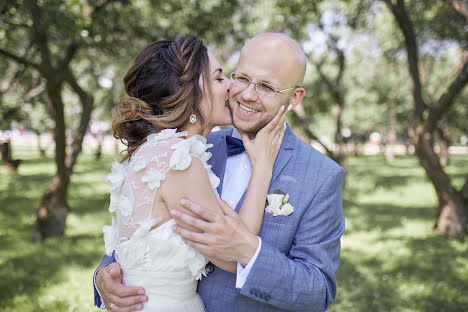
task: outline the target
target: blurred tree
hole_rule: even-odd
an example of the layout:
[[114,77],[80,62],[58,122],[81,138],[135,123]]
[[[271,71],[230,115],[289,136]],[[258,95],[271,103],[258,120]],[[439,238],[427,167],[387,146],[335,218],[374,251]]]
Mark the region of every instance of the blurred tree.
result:
[[21,123],[25,128],[33,131],[36,135],[38,152],[40,156],[45,156],[48,146],[42,142],[42,135],[50,132],[52,127],[51,126],[51,120],[49,116],[51,115],[47,110],[48,105],[44,104],[48,102],[46,95],[43,91],[45,84],[44,82],[38,86],[38,91],[42,90],[41,93],[29,98],[25,97],[18,103],[22,106],[22,111],[26,113],[28,118],[24,118]]
[[[408,81],[413,80],[406,72],[405,49],[407,41],[381,1],[363,0],[324,0],[320,1],[290,0],[237,0],[228,2],[215,0],[137,0],[69,0],[65,1],[47,0],[14,0],[0,4],[0,57],[7,62],[0,62],[0,127],[6,130],[16,121],[38,133],[52,129],[56,143],[57,174],[41,200],[38,211],[36,238],[63,234],[68,207],[66,196],[70,176],[82,145],[90,120],[110,120],[112,108],[123,93],[122,78],[137,52],[148,42],[161,39],[172,39],[183,34],[194,33],[201,37],[219,59],[231,69],[235,66],[237,52],[246,39],[260,32],[275,31],[288,33],[302,45],[309,57],[309,66],[304,84],[308,93],[301,106],[288,118],[292,126],[300,130],[307,140],[317,140],[331,156],[339,161],[343,160],[347,141],[365,141],[372,132],[382,133],[390,160],[394,141],[408,141],[408,128],[415,129],[410,98],[415,93]],[[410,1],[408,5],[419,50],[417,56],[421,93],[425,106],[419,126],[423,124],[438,106],[444,90],[450,85],[450,78],[458,74],[454,56],[466,47],[466,33],[460,23],[466,26],[466,1],[432,0],[425,2]],[[429,143],[433,151],[451,141],[462,142],[467,133],[468,91],[460,89],[459,96],[436,122]],[[444,148],[439,148],[438,160],[443,161]],[[398,8],[402,1],[385,1]]]
[[[456,98],[468,82],[468,57],[466,31],[468,14],[457,5],[466,8],[466,4],[461,1],[448,1],[444,4],[436,0],[420,2],[411,2],[406,4],[404,0],[384,0],[389,9],[392,13],[404,38],[404,43],[407,55],[413,100],[413,112],[409,129],[409,136],[415,147],[416,154],[427,175],[435,187],[439,203],[437,214],[436,230],[450,237],[466,232],[468,217],[468,178],[460,191],[455,190],[443,168],[439,158],[434,149],[433,135],[437,132],[440,123],[446,113],[454,106]],[[428,89],[424,89],[424,80],[428,79],[421,74],[421,55],[419,51],[424,48],[434,50],[430,45],[434,41],[448,41],[453,40],[461,49],[461,62],[455,69],[449,72],[449,78],[440,82],[445,90],[427,98]]]
[[11,155],[10,142],[8,141],[0,141],[0,153],[2,157],[2,161],[10,172],[14,174],[17,173],[17,169],[22,160],[18,159],[13,159]]
[[[95,22],[104,17],[100,14],[111,1],[102,1],[93,5],[82,5],[78,2],[72,1],[66,3],[53,1],[36,1],[30,0],[23,5],[22,1],[9,2],[3,9],[6,41],[4,45],[0,50],[1,54],[18,63],[37,71],[42,78],[39,85],[27,93],[41,87],[45,89],[49,110],[53,123],[55,146],[55,157],[57,169],[56,175],[42,197],[37,212],[37,220],[34,238],[37,240],[64,233],[67,213],[69,209],[67,202],[67,193],[69,182],[69,178],[78,155],[81,151],[82,143],[89,121],[94,104],[93,96],[80,86],[74,69],[71,65],[79,50],[89,45],[86,41],[86,37],[96,35]],[[63,96],[66,83],[79,99],[81,106],[81,111],[79,124],[72,137],[71,152],[67,155],[66,131]],[[21,52],[25,45],[33,52],[25,54]]]
[[[365,18],[370,2],[365,0],[355,0],[351,1],[277,1],[276,6],[278,13],[272,17],[268,30],[286,32],[300,42],[308,58],[309,68],[304,84],[307,91],[303,104],[295,109],[290,119],[291,123],[310,141],[315,140],[322,146],[329,156],[344,166],[345,144],[345,139],[343,135],[343,115],[347,100],[347,90],[350,85],[346,79],[347,59],[352,47],[352,43],[356,30],[360,31],[362,22]],[[333,119],[333,131],[328,127],[323,132],[322,122],[324,115],[331,115]],[[331,138],[323,140],[323,134]]]
[[[225,40],[224,33],[232,33],[230,23],[226,23],[224,19],[234,14],[237,1],[222,4],[217,1],[146,1],[142,0],[132,3],[127,0],[111,0],[89,1],[79,0],[59,1],[15,0],[1,6],[0,54],[16,64],[11,65],[10,78],[2,79],[11,82],[23,71],[36,78],[28,81],[26,95],[40,87],[43,87],[54,134],[57,173],[42,197],[37,212],[35,239],[43,239],[50,236],[63,235],[68,211],[67,196],[68,187],[73,168],[81,149],[95,103],[95,95],[101,100],[109,93],[102,89],[112,89],[114,76],[120,79],[139,49],[150,41],[166,38],[172,38],[185,33],[195,33],[214,45]],[[67,144],[67,124],[71,125],[70,143]],[[121,84],[115,83],[116,87],[121,89]],[[18,111],[12,108],[12,114]]]
[[[347,67],[347,49],[349,45],[346,41],[351,40],[352,36],[358,25],[359,20],[363,18],[369,4],[367,0],[359,0],[346,3],[328,3],[323,7],[324,12],[321,12],[321,6],[316,6],[317,9],[316,14],[321,17],[318,27],[322,33],[326,35],[326,43],[328,51],[322,55],[318,61],[313,59],[311,55],[308,57],[318,74],[319,79],[316,83],[321,83],[325,85],[330,95],[331,111],[335,125],[335,131],[333,137],[333,141],[337,148],[335,152],[328,151],[329,155],[337,162],[344,167],[345,156],[342,120],[343,112],[345,106],[346,92],[347,87],[344,81],[345,72]],[[329,62],[334,63],[334,73],[327,75],[323,68]],[[304,115],[301,116],[298,109],[298,115],[300,119],[304,120]]]
[[[36,93],[40,93],[40,88],[34,88],[30,90],[32,77],[23,64],[5,62],[0,64],[0,71],[5,75],[0,87],[0,130],[8,130],[12,128],[11,126],[27,119],[27,114],[22,110],[22,106],[16,104],[26,98],[33,97]],[[1,143],[2,157],[4,163],[11,173],[16,173],[20,162],[19,160],[13,160],[11,157],[11,137],[5,137]],[[14,87],[17,83],[21,86],[19,89]],[[26,53],[31,47],[30,45],[26,47]],[[11,92],[14,88],[16,92]],[[2,34],[0,30],[0,38]],[[24,97],[20,95],[24,93]]]
[[408,102],[409,88],[400,82],[406,78],[401,72],[402,67],[398,60],[383,56],[379,61],[379,70],[373,74],[373,79],[369,84],[368,88],[374,91],[377,97],[377,102],[382,109],[381,114],[383,119],[379,124],[383,126],[379,129],[373,129],[384,135],[385,154],[387,162],[392,162],[394,157],[394,147],[397,142],[397,137],[408,137],[405,133],[408,124],[407,120],[409,105],[403,105]]

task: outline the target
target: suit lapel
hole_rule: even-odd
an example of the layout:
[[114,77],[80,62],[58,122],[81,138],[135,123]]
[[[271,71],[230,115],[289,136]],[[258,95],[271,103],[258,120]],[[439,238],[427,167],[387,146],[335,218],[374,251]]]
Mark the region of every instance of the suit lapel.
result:
[[280,151],[274,165],[271,183],[270,182],[270,187],[280,174],[285,166],[289,161],[293,154],[295,146],[295,137],[288,125],[287,126]]
[[[291,130],[290,130],[289,126],[287,126],[281,147],[275,162],[273,169],[272,180],[271,178],[269,193],[272,193],[271,187],[282,171],[285,166],[289,161],[293,155],[295,144],[295,137]],[[239,213],[240,206],[241,207],[245,197],[246,193],[245,191],[234,210]],[[225,146],[226,149],[226,143]]]

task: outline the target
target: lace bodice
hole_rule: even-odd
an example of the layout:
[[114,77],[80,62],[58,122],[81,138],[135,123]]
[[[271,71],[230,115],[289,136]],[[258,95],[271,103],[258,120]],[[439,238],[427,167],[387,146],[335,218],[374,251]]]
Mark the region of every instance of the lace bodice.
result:
[[185,139],[187,132],[178,132],[174,129],[167,129],[157,133],[149,135],[146,142],[139,147],[128,162],[113,162],[112,171],[106,178],[111,183],[109,212],[115,213],[116,219],[112,217],[112,225],[103,227],[106,252],[109,256],[115,250],[115,256],[123,269],[153,272],[160,272],[179,271],[184,268],[189,270],[193,278],[199,279],[204,272],[205,260],[202,255],[184,243],[180,237],[172,231],[173,220],[171,219],[158,227],[152,228],[162,221],[160,217],[155,217],[153,211],[158,190],[161,184],[169,170],[186,170],[190,165],[193,157],[198,157],[205,167],[214,192],[219,184],[219,178],[215,176],[207,162],[212,155],[206,150],[213,145],[206,144],[206,139],[198,135]]

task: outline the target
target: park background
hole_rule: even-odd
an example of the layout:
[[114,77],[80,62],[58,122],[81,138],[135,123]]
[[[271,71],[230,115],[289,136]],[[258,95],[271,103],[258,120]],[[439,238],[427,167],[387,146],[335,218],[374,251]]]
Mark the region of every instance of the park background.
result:
[[216,1],[212,0],[122,0],[10,0],[0,2],[0,137],[2,152],[0,171],[0,311],[99,311],[93,307],[92,275],[104,252],[102,226],[110,223],[108,190],[111,186],[104,182],[112,161],[121,159],[122,145],[113,138],[110,130],[111,111],[124,95],[122,79],[139,50],[149,42],[194,33],[203,39],[228,73],[234,69],[243,42],[254,34],[270,31],[287,33],[298,41],[308,56],[308,68],[304,84],[307,94],[302,106],[289,114],[288,122],[303,139],[344,166],[347,172],[343,204],[347,227],[342,238],[341,264],[337,274],[338,294],[328,311],[468,311],[468,246],[466,239],[468,207],[468,71],[468,2],[464,0],[351,0],[347,1],[251,0]]

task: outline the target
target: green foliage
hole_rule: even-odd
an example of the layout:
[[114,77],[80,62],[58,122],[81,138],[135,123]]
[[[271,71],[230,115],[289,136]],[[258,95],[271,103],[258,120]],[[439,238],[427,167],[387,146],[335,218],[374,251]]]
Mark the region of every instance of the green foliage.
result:
[[[52,65],[57,65],[67,53],[67,49],[74,43],[79,47],[71,65],[72,71],[85,91],[96,96],[96,105],[104,105],[104,111],[110,112],[110,108],[116,103],[123,94],[121,80],[137,53],[149,42],[164,39],[173,39],[181,35],[194,33],[214,47],[226,42],[228,38],[237,38],[225,34],[234,34],[233,24],[225,21],[234,15],[238,2],[221,3],[217,1],[154,1],[150,0],[128,1],[98,1],[71,0],[65,1],[46,0],[38,2],[41,12],[41,24],[47,36]],[[1,7],[2,13],[0,17],[0,47],[17,56],[38,64],[42,62],[37,44],[40,39],[35,36],[28,3],[19,0],[15,0]],[[9,128],[12,120],[21,121],[32,117],[18,103],[27,92],[39,84],[41,78],[36,69],[21,64],[21,70],[12,82],[12,86],[1,98],[0,113],[9,112],[9,108],[18,107],[8,119],[2,118],[2,128]],[[67,125],[79,121],[79,102],[75,93],[66,91],[62,96],[66,105]],[[5,56],[0,54],[0,81],[7,81],[15,63]],[[99,85],[98,80],[102,75],[113,81],[110,91]],[[98,116],[107,119],[111,118],[109,113]]]
[[426,39],[445,40],[465,41],[465,45],[467,44],[468,36],[462,25],[467,25],[465,17],[455,11],[448,1],[438,0],[427,0],[425,1],[406,1],[407,10],[414,24],[417,35]]
[[460,144],[461,137],[468,135],[468,105],[465,104],[468,103],[468,90],[466,87],[463,93],[461,93],[457,99],[457,105],[454,105],[453,109],[448,112],[447,117],[447,123],[450,128],[450,137],[452,144]]
[[[183,34],[194,33],[203,38],[223,64],[240,49],[246,39],[261,32],[272,31],[286,32],[298,40],[301,45],[314,44],[305,83],[307,94],[304,100],[305,110],[312,120],[311,129],[321,136],[331,136],[335,125],[329,116],[333,99],[330,89],[319,76],[313,63],[320,64],[326,76],[333,79],[338,71],[337,55],[329,45],[321,54],[316,54],[319,44],[313,40],[320,32],[326,41],[332,35],[337,39],[346,56],[345,71],[340,90],[344,96],[343,125],[354,133],[367,134],[374,131],[386,132],[388,127],[388,108],[391,100],[398,104],[398,138],[406,138],[407,120],[412,111],[410,87],[402,35],[391,14],[383,1],[356,0],[324,1],[282,0],[190,1],[186,0],[168,1],[151,0],[113,1],[94,15],[89,15],[90,5],[101,2],[79,0],[56,1],[57,0],[40,1],[45,28],[50,32],[49,41],[54,59],[64,55],[66,46],[74,40],[82,46],[72,63],[72,68],[81,85],[94,96],[97,109],[93,119],[111,119],[111,109],[124,94],[121,80],[138,51],[150,41],[177,37]],[[414,22],[421,53],[421,67],[426,98],[437,98],[453,76],[449,73],[460,62],[462,50],[468,40],[463,18],[445,0],[405,1]],[[31,49],[29,41],[33,40],[32,24],[27,7],[22,0],[13,0],[4,5],[0,19],[0,46],[37,62],[39,54],[36,48]],[[29,68],[22,68],[9,91],[1,97],[0,114],[12,108],[17,108],[8,120],[2,120],[2,129],[8,128],[12,120],[21,121],[34,117],[18,105],[18,101],[32,88],[39,84],[40,76]],[[458,142],[461,136],[466,135],[466,91],[458,99],[447,117],[452,142]],[[79,111],[75,94],[68,92],[64,97],[67,107],[68,123],[76,122]],[[4,81],[12,70],[13,62],[0,62],[0,80]],[[104,76],[112,81],[112,87],[106,90],[97,81]],[[44,99],[30,101],[32,106],[48,104]]]
[[[426,181],[423,170],[418,166],[415,157],[397,157],[393,165],[386,165],[383,156],[349,157],[344,202],[346,229],[342,241],[341,265],[337,275],[338,294],[329,311],[416,311],[425,312],[438,311],[457,312],[468,304],[465,294],[468,290],[468,247],[464,241],[448,240],[441,236],[432,234],[433,220],[433,207],[437,202],[433,187]],[[66,235],[62,238],[53,238],[39,244],[31,243],[31,235],[35,220],[35,208],[44,188],[54,172],[53,160],[49,158],[39,159],[34,148],[16,148],[13,157],[25,159],[16,177],[8,175],[4,166],[0,166],[0,202],[0,241],[2,248],[0,259],[0,311],[100,311],[93,308],[92,275],[104,252],[101,227],[111,221],[107,210],[109,185],[102,180],[109,173],[111,161],[120,157],[103,154],[101,161],[95,161],[94,156],[85,152],[81,155],[73,177],[69,196],[72,209],[67,219]],[[467,156],[453,156],[448,172],[455,185],[459,187],[468,171]]]

